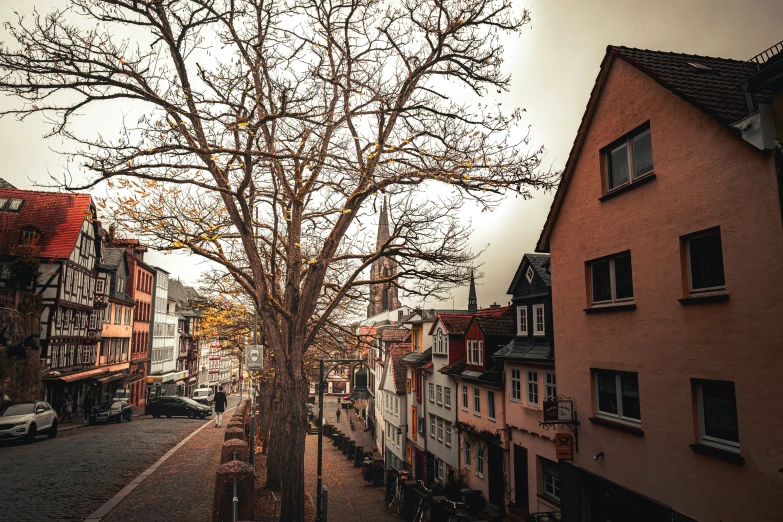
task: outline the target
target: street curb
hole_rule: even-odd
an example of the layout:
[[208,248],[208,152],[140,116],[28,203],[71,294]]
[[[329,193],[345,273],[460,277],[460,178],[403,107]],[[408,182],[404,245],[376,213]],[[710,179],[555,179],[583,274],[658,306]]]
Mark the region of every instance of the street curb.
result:
[[[140,484],[179,449],[202,430],[212,423],[215,419],[211,419],[190,434],[171,449],[153,464],[122,489],[86,518],[84,522],[99,522]],[[226,410],[226,413],[237,408],[235,407]]]

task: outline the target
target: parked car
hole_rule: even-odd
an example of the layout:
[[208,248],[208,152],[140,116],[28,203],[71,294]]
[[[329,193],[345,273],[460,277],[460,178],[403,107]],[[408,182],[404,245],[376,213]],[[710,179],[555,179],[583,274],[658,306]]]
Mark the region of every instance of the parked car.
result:
[[198,403],[206,405],[210,405],[214,404],[214,392],[212,388],[198,388],[194,391],[192,399]]
[[156,418],[163,416],[169,417],[176,416],[186,416],[190,418],[205,418],[211,414],[212,410],[210,407],[200,404],[192,399],[184,397],[172,396],[163,396],[149,401],[145,412]]
[[125,420],[132,421],[132,410],[128,402],[121,400],[115,400],[111,401],[106,401],[100,404],[95,408],[91,412],[88,420],[88,424],[116,422],[119,423]]
[[24,439],[27,443],[32,443],[39,434],[46,433],[50,439],[57,436],[58,421],[56,413],[52,407],[45,401],[32,401],[3,405],[0,409],[0,440]]

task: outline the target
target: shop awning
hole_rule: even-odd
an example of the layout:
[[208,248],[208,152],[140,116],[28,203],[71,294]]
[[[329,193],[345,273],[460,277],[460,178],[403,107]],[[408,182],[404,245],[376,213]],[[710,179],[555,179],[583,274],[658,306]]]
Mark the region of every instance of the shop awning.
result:
[[144,376],[140,374],[132,374],[125,378],[123,382],[125,383],[123,384],[131,384],[139,381],[144,379]]
[[97,382],[102,383],[107,383],[117,381],[125,378],[129,375],[124,372],[116,372],[114,373],[97,379]]
[[105,368],[96,368],[64,375],[54,375],[44,376],[41,380],[48,381],[54,381],[71,382],[83,379],[95,379],[110,374]]
[[187,369],[182,371],[169,373],[162,376],[162,383],[173,382],[182,379],[188,376],[189,372]]

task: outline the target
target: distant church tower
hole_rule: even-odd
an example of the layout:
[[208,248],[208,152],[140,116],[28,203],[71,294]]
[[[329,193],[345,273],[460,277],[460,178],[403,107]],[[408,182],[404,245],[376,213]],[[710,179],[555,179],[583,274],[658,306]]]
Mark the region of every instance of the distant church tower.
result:
[[[397,309],[400,305],[398,298],[398,290],[392,283],[380,283],[371,285],[370,290],[370,302],[368,306],[367,316],[371,317],[380,313]],[[377,280],[396,275],[397,271],[397,263],[393,258],[383,257],[373,262],[371,269],[371,280]],[[385,244],[389,237],[389,225],[387,203],[385,198],[384,200],[378,226],[376,245],[378,251],[384,243]]]
[[471,272],[470,284],[468,300],[468,311],[474,312],[478,310],[477,302],[477,298],[475,285],[473,272]]

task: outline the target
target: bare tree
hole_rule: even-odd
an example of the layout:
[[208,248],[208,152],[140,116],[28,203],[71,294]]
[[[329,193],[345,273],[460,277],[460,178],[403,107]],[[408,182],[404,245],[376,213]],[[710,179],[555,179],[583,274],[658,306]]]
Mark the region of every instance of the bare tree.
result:
[[[75,184],[67,171],[58,183],[79,191],[104,183],[117,190],[107,212],[158,250],[184,249],[215,263],[254,301],[267,344],[274,353],[278,425],[282,431],[283,501],[281,520],[302,521],[304,504],[305,356],[343,301],[358,298],[369,283],[393,284],[414,295],[437,296],[466,281],[476,256],[468,247],[469,229],[456,218],[466,200],[490,210],[509,189],[527,198],[533,188],[552,189],[557,176],[539,170],[542,150],[527,147],[527,135],[516,131],[522,110],[505,111],[482,102],[486,92],[508,90],[510,79],[502,70],[501,32],[518,33],[529,20],[528,11],[515,8],[510,0],[111,0],[70,0],[69,9],[6,25],[15,43],[0,50],[0,89],[21,99],[18,107],[4,113],[22,118],[41,111],[53,125],[52,132],[74,143],[68,151],[90,175],[87,183]],[[135,124],[124,123],[116,136],[92,136],[70,125],[76,114],[105,104],[118,101],[139,119]],[[390,197],[394,209],[390,237],[379,246],[365,232],[381,197]],[[372,282],[365,274],[375,260],[394,255],[399,271]]]

